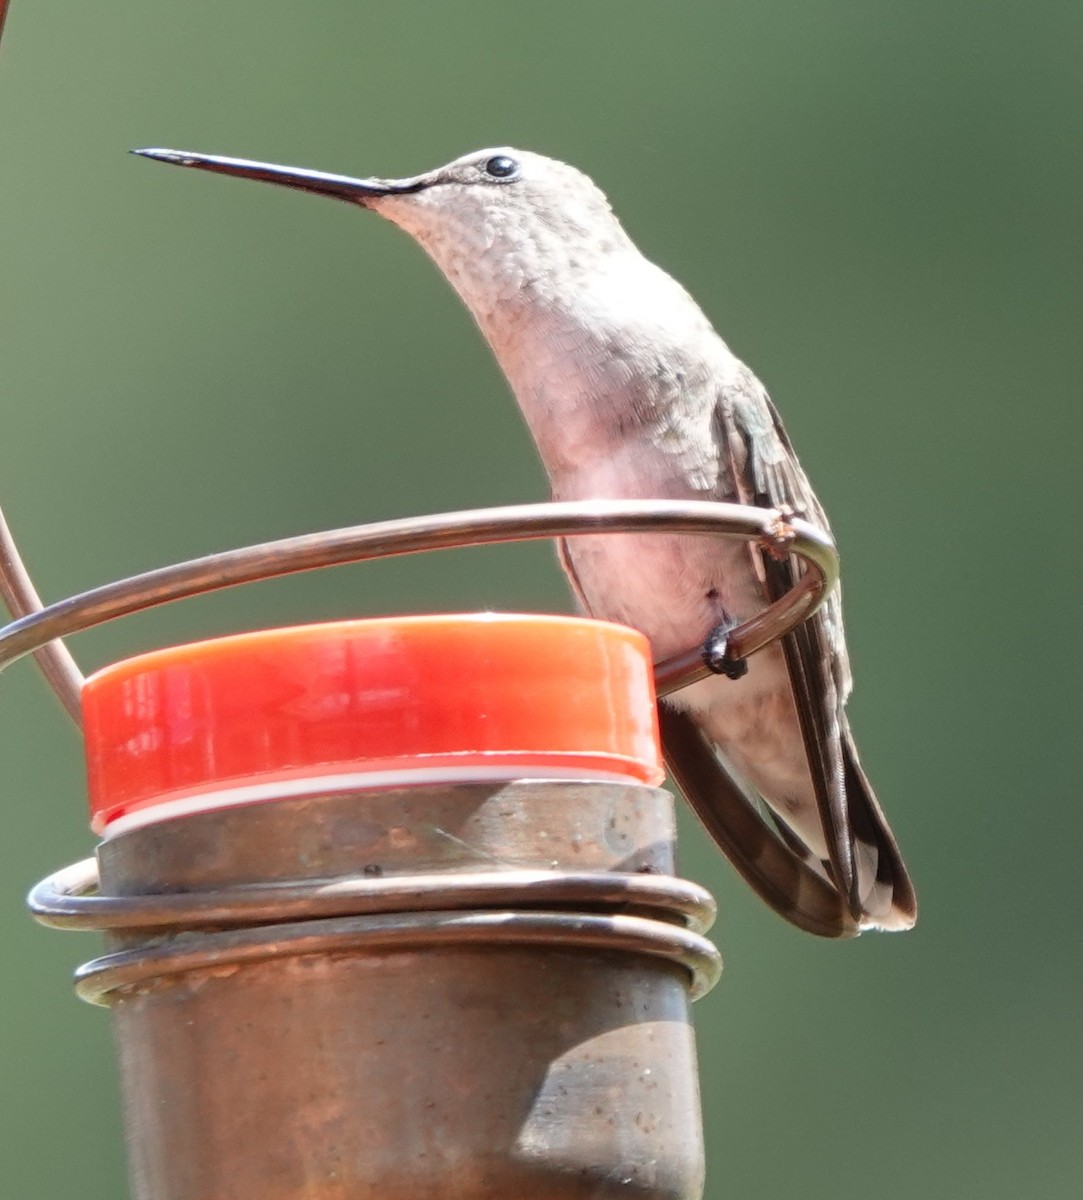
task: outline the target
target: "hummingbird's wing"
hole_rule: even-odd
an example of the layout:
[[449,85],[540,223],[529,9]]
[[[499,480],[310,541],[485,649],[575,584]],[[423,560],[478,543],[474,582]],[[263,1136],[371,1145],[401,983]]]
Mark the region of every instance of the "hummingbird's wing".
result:
[[[859,762],[843,709],[851,684],[843,632],[840,599],[837,588],[821,610],[783,640],[786,661],[828,855],[828,874],[846,903],[852,933],[857,927],[910,928],[917,914],[914,891],[894,839]],[[825,529],[828,521],[793,451],[778,414],[758,379],[745,367],[719,400],[714,418],[727,478],[720,481],[722,494],[735,496],[741,503],[787,508]],[[766,551],[749,546],[768,601],[779,597],[797,581],[795,559],[779,560]],[[791,830],[782,841],[812,869],[816,861]],[[676,717],[662,733],[667,747],[678,737]],[[688,799],[699,812],[707,800]],[[686,736],[682,738],[682,753],[689,753]]]

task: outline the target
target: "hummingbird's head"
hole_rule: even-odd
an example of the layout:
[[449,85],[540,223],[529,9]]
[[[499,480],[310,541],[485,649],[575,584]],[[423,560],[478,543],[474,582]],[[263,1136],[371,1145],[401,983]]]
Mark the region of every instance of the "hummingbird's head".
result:
[[407,180],[389,181],[389,191],[361,201],[410,233],[430,250],[443,241],[471,246],[475,252],[491,252],[504,237],[514,232],[519,242],[556,234],[565,242],[580,240],[603,240],[616,224],[606,197],[584,173],[562,162],[508,146],[474,152],[434,170]]
[[606,197],[585,174],[566,164],[535,153],[499,146],[468,154],[432,171],[404,179],[358,178],[247,160],[160,149],[139,150],[134,153],[176,164],[273,183],[338,198],[377,212],[408,232],[422,245],[474,311],[541,278],[559,275],[559,267],[588,268],[591,258],[631,245],[611,210]]

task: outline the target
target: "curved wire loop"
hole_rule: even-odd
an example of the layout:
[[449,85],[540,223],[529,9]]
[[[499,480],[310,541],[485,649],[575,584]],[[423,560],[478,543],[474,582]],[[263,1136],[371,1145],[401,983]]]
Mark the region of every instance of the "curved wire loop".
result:
[[[20,658],[54,645],[53,661],[66,664],[63,671],[46,672],[49,683],[77,723],[83,677],[58,639],[128,614],[229,587],[325,567],[434,550],[605,533],[668,533],[697,534],[755,541],[776,555],[798,554],[807,567],[792,590],[728,634],[730,655],[743,659],[788,633],[818,609],[838,579],[838,560],[833,541],[823,530],[778,509],[705,501],[624,500],[612,501],[591,500],[505,506],[393,520],[292,537],[213,554],[115,581],[26,614],[0,629],[0,670]],[[658,694],[667,694],[709,675],[699,645],[654,666]]]
[[235,885],[215,890],[123,895],[101,895],[97,858],[89,858],[54,873],[31,889],[26,902],[38,923],[63,929],[124,931],[166,929],[201,929],[370,914],[445,909],[511,907],[529,904],[568,909],[574,905],[647,913],[680,923],[695,933],[707,933],[717,914],[713,897],[701,886],[670,876],[613,872],[523,868],[378,877],[360,876]]

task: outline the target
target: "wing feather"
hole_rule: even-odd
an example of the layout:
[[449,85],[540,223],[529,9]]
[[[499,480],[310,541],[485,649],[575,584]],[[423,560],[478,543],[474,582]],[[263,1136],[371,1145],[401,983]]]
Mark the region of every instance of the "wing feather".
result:
[[[849,913],[855,922],[890,928],[908,928],[917,916],[914,892],[897,847],[857,757],[843,709],[852,684],[842,625],[841,600],[837,588],[822,609],[785,639],[783,647],[826,846],[831,877],[846,898]],[[716,409],[718,441],[726,453],[729,486],[739,502],[789,509],[827,530],[827,518],[797,459],[775,407],[754,375],[743,366],[733,388],[727,388]],[[766,550],[750,547],[767,601],[777,599],[797,581],[797,566],[793,559],[778,560]]]

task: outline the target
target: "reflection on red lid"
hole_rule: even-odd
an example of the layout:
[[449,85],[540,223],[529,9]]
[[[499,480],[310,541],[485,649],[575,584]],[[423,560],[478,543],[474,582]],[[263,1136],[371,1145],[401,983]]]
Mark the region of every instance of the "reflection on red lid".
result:
[[503,614],[402,617],[341,622],[256,632],[162,650],[120,662],[88,678],[83,693],[92,828],[98,831],[133,811],[207,793],[304,778],[360,774],[425,772],[429,778],[506,770],[508,777],[607,773],[657,785],[663,777],[648,643],[641,634],[625,627],[580,618]]

